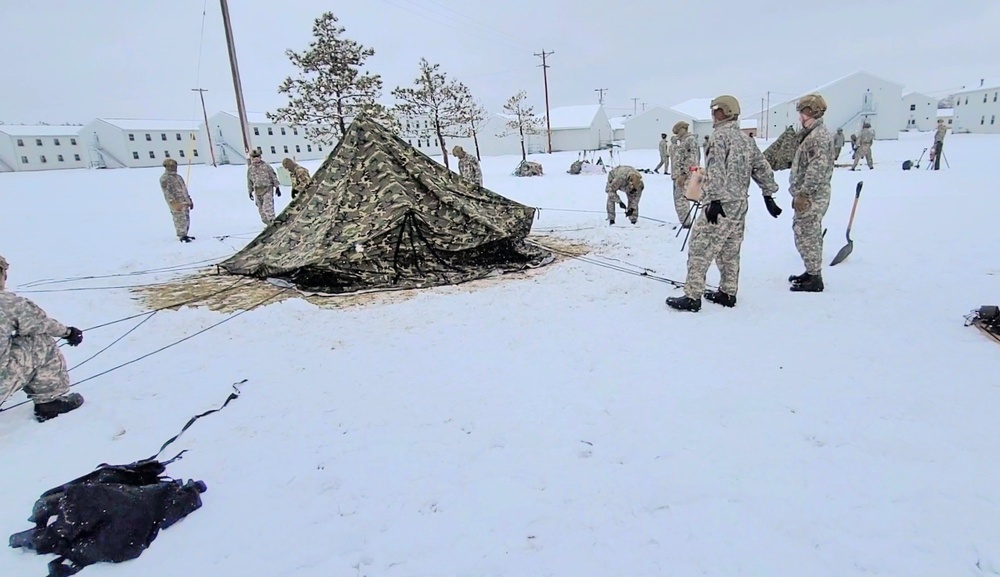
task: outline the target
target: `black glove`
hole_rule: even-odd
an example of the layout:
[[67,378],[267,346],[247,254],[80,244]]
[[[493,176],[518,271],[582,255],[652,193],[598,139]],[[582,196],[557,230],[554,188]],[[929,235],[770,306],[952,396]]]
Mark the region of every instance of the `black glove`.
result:
[[67,342],[70,346],[77,346],[82,343],[83,337],[83,332],[79,329],[75,327],[69,327],[67,336],[64,337]]
[[279,197],[281,196],[281,192],[280,188],[276,186],[274,190],[275,194]]
[[718,217],[720,216],[724,217],[726,216],[719,200],[713,200],[705,212],[706,217],[709,223],[714,224],[718,224]]
[[249,197],[252,202],[254,200],[254,196],[252,191],[249,192]]
[[776,204],[772,196],[765,196],[764,199],[768,212],[770,213],[772,217],[777,218],[782,213],[782,209]]

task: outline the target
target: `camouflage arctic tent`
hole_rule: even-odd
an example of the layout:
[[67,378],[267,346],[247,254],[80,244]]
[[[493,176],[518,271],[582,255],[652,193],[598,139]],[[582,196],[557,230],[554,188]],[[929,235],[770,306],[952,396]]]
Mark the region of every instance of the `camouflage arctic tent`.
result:
[[219,266],[230,273],[261,278],[282,278],[304,290],[328,293],[343,293],[375,289],[428,287],[465,282],[498,272],[519,270],[547,263],[550,253],[525,244],[536,210],[515,202],[455,174],[418,151],[368,117],[358,117],[349,127],[346,134],[316,173],[311,184],[251,243]]

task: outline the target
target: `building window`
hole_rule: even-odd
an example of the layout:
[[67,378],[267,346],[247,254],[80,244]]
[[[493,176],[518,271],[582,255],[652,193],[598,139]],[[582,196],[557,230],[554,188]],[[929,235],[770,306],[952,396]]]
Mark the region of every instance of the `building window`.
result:
[[301,148],[300,145],[295,145],[296,153],[300,153],[301,152]]
[[911,104],[910,107],[910,111],[915,111],[916,109],[916,104]]
[[439,146],[438,139],[435,139],[434,141],[434,145],[435,147]]
[[981,125],[984,125],[985,123],[985,116],[984,114],[981,118]]
[[177,141],[181,141],[182,139],[182,137],[180,133],[176,133],[176,139]]
[[258,127],[254,127],[254,135],[259,136],[260,134],[259,129]]
[[42,146],[42,140],[40,139],[36,139],[36,146]]
[[138,160],[139,158],[139,153],[137,152],[133,152],[132,155],[134,160]]
[[181,158],[185,158],[185,152],[184,150],[180,150],[179,153],[179,157]]
[[57,160],[60,162],[64,162],[64,156],[60,154],[61,155],[57,155]]
[[151,141],[151,135],[147,133],[146,135],[145,133],[145,140],[147,141]]
[[269,136],[273,136],[273,130],[270,126],[267,130]]
[[192,141],[196,141],[196,133],[191,133],[190,136],[190,140]]
[[24,146],[24,142],[23,139],[17,139],[17,146],[22,147]]
[[411,147],[413,145],[412,140],[413,139],[408,139],[407,142]]
[[76,161],[80,161],[81,159],[80,155],[78,154],[74,154],[74,160]]
[[281,135],[286,135],[286,131],[284,127],[281,127],[280,130]]
[[967,98],[966,96],[964,104],[965,103],[967,106],[968,102],[968,96]]
[[135,137],[134,134],[130,133],[129,135],[128,133],[128,140],[131,141],[135,141]]
[[257,152],[260,153],[262,153],[262,149],[259,145],[257,148]]
[[317,145],[317,147],[318,151],[322,152],[323,148],[322,149],[322,145]]
[[71,138],[70,140],[70,144],[73,146],[75,146],[77,145],[77,141],[75,138]]
[[995,91],[993,101],[996,102],[997,102],[997,99],[998,93],[996,92]]
[[285,145],[283,147],[283,152],[287,154],[289,151],[288,147],[289,146]]
[[293,127],[293,135],[296,135],[297,137],[298,133],[297,128]]
[[28,157],[26,156],[21,156],[21,160],[22,164],[28,164]]
[[984,93],[984,98],[983,103],[986,103],[988,98],[988,94],[986,93]]
[[155,152],[153,151],[149,151],[149,155],[150,159],[155,159]]
[[170,158],[170,155],[169,150],[165,150],[164,153],[164,157],[166,158]]
[[312,146],[311,144],[307,144],[307,152],[312,152]]
[[275,146],[271,146],[270,148],[270,152],[273,154],[276,154],[276,150]]
[[954,119],[948,119],[947,124],[950,125],[952,124],[953,120]]
[[43,164],[48,162],[46,156],[42,155],[41,154],[40,159]]
[[55,146],[61,146],[60,141],[58,138],[54,138],[53,141]]
[[992,115],[991,118],[991,125],[994,125],[995,123],[995,115]]
[[199,154],[197,149],[193,149],[193,156],[198,158]]

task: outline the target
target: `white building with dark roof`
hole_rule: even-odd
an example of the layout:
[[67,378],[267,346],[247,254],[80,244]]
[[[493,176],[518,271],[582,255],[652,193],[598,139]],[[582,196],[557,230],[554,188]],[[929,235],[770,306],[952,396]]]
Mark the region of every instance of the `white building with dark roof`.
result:
[[[552,152],[593,150],[610,147],[614,137],[614,132],[602,105],[580,105],[559,107],[550,109],[549,126],[546,128],[546,118],[542,117],[542,130],[551,129],[552,145]],[[543,140],[547,140],[547,135],[543,134]]]
[[[311,140],[307,135],[305,128],[273,122],[263,113],[248,112],[247,117],[250,133],[250,148],[259,150],[266,163],[278,163],[287,157],[299,161],[323,159],[333,149],[333,145],[322,145]],[[220,112],[209,117],[210,134],[215,153],[216,161],[221,164],[246,164],[241,124],[237,112]]]
[[78,136],[81,126],[27,125],[0,125],[0,172],[28,171],[83,168],[88,167],[88,159]]
[[80,129],[79,136],[81,143],[86,149],[91,168],[141,168],[162,166],[164,159],[171,158],[181,164],[203,164],[208,154],[207,142],[197,122],[184,120],[135,119],[97,118]]
[[953,128],[954,132],[967,133],[982,133],[993,134],[1000,133],[1000,88],[1000,78],[995,79],[981,79],[978,84],[955,93],[954,98],[954,117]]

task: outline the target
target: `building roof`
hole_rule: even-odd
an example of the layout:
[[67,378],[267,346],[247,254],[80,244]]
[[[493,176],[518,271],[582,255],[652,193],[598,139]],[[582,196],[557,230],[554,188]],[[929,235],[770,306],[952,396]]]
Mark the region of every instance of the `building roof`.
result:
[[[260,112],[247,112],[247,120],[249,124],[258,124],[277,125],[282,123],[277,123],[267,118],[266,113]],[[239,117],[238,112],[228,111],[224,111],[223,113],[238,119]]]
[[0,125],[0,132],[12,136],[30,137],[43,136],[77,136],[82,126],[30,125]]
[[904,93],[901,97],[906,98],[912,96],[919,96],[925,98],[929,100],[936,100],[936,98],[927,94],[917,91],[909,91],[911,92]]
[[949,117],[954,115],[954,108],[938,108],[937,111],[937,117],[940,118]]
[[710,108],[713,98],[694,98],[682,102],[671,107],[671,109],[683,115],[698,121],[711,121],[711,112]]
[[1000,78],[985,78],[976,83],[972,83],[968,85],[961,90],[954,93],[955,94],[963,94],[985,90],[996,90],[1000,89]]
[[577,106],[568,106],[553,108],[550,111],[550,126],[552,130],[563,129],[578,129],[589,128],[592,124],[599,111],[602,109],[602,105],[579,105]]
[[626,120],[630,117],[624,116],[620,117],[610,118],[609,121],[613,130],[619,130],[624,129]]
[[139,119],[99,118],[99,120],[123,130],[142,131],[146,130],[153,131],[198,131],[200,128],[200,121],[183,120]]

